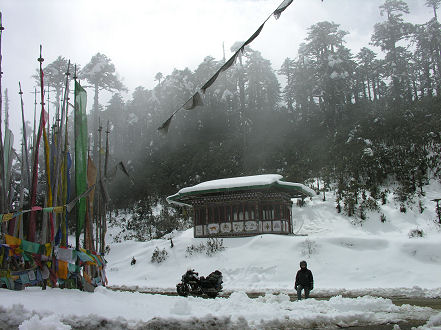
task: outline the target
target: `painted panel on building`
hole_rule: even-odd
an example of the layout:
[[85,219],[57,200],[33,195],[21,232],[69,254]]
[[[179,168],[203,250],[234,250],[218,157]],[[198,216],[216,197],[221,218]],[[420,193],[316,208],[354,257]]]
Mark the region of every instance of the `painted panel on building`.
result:
[[262,224],[262,232],[270,232],[272,231],[271,222],[272,221],[263,221]]
[[198,236],[202,236],[203,234],[203,226],[201,225],[199,225],[195,227],[195,235]]
[[227,233],[231,232],[232,228],[231,223],[227,222],[229,223],[221,223],[220,227],[220,231],[223,233]]
[[245,224],[245,231],[256,231],[258,230],[258,226],[257,221],[246,221]]
[[208,230],[209,234],[215,234],[219,233],[219,224],[215,223],[213,223],[208,225]]
[[235,233],[239,233],[244,231],[244,223],[242,222],[233,222],[233,230]]
[[281,232],[282,230],[282,224],[280,220],[277,220],[273,221],[273,231],[276,232]]

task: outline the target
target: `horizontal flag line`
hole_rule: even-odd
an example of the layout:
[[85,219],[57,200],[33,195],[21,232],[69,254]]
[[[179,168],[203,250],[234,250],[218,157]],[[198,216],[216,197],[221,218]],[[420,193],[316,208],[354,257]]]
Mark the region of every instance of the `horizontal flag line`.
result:
[[227,62],[225,62],[205,84],[191,97],[179,108],[172,113],[169,117],[158,129],[160,132],[167,133],[172,119],[176,114],[176,113],[182,109],[191,110],[198,106],[203,106],[203,102],[199,92],[200,91],[205,94],[206,90],[216,81],[218,77],[221,72],[225,71],[235,63],[236,59],[240,52],[244,52],[245,47],[249,44],[259,35],[263,28],[266,22],[267,22],[273,14],[275,18],[278,19],[283,11],[294,1],[292,0],[284,0],[268,17],[259,27],[241,46],[230,58]]
[[72,200],[71,202],[61,206],[48,207],[34,206],[29,209],[11,213],[0,214],[0,221],[5,222],[11,220],[25,213],[38,211],[56,213],[62,213],[66,209],[69,213],[75,204],[82,198],[86,197],[97,184],[91,186],[81,195]]

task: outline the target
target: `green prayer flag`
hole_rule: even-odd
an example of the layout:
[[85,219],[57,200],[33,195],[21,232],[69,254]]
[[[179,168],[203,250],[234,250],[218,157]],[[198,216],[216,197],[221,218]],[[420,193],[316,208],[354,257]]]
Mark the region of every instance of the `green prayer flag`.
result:
[[74,264],[69,263],[68,266],[68,271],[71,273],[80,272],[80,267]]
[[75,251],[76,254],[79,259],[83,262],[92,262],[94,261],[92,257],[91,257],[85,253],[80,251]]
[[28,241],[22,239],[21,242],[20,247],[22,250],[26,252],[38,254],[41,250],[41,246],[40,244]]
[[[87,190],[87,145],[88,139],[86,110],[87,98],[87,93],[76,80],[75,83],[75,102],[74,118],[75,140],[75,174],[76,194],[80,195]],[[78,243],[81,232],[84,226],[86,210],[86,200],[81,198],[77,206],[76,237],[77,244]]]

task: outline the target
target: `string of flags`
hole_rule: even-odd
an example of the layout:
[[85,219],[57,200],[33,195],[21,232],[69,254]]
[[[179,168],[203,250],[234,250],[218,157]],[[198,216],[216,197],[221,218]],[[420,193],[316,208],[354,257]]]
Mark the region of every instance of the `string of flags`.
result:
[[205,94],[206,90],[215,82],[219,75],[221,73],[225,71],[232,66],[235,62],[240,53],[243,53],[246,46],[252,42],[261,32],[265,24],[269,19],[270,17],[274,15],[275,19],[278,19],[282,13],[294,0],[284,0],[277,8],[274,12],[271,13],[268,17],[259,27],[241,46],[216,72],[200,89],[200,91],[198,91],[184,103],[181,107],[174,111],[171,115],[158,129],[160,132],[167,133],[172,119],[180,109],[191,110],[198,106],[203,106],[203,102],[200,92]]
[[61,206],[48,207],[34,206],[29,209],[10,213],[0,214],[0,218],[1,222],[5,222],[13,219],[23,214],[30,212],[39,211],[53,213],[62,213],[65,211],[70,212],[78,201],[83,198],[90,193],[96,184],[93,184],[82,194],[78,196],[69,203]]
[[[70,287],[75,288],[71,282],[73,281],[71,275],[79,272],[81,267],[88,265],[96,267],[95,278],[84,272],[84,280],[95,287],[99,285],[107,285],[107,279],[105,271],[106,261],[103,254],[97,254],[96,252],[81,248],[77,249],[59,245],[59,243],[50,242],[45,244],[41,244],[29,241],[5,234],[5,244],[0,244],[0,264],[10,263],[10,268],[0,270],[0,284],[12,290],[22,290],[24,286],[33,285],[40,285],[43,279],[49,277],[54,285],[58,284],[59,287]],[[45,266],[48,274],[44,276]],[[23,262],[31,262],[27,266]]]

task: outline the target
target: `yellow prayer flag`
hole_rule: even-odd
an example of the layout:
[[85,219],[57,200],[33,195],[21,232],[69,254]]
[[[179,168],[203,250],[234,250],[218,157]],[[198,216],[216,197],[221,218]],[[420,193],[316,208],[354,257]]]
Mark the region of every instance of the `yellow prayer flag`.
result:
[[20,246],[21,242],[21,239],[18,238],[7,234],[5,234],[6,245],[7,244],[11,246],[11,245]]
[[68,263],[64,261],[60,260],[58,260],[58,267],[57,274],[59,278],[63,279],[67,279],[68,275]]
[[8,221],[12,219],[14,214],[12,213],[6,213],[8,214],[3,214],[2,221],[4,222]]
[[58,206],[53,208],[53,212],[58,213],[63,213],[64,207],[65,206]]
[[46,253],[44,254],[49,257],[51,254],[52,247],[50,242],[48,243],[47,243],[43,246],[45,246]]

